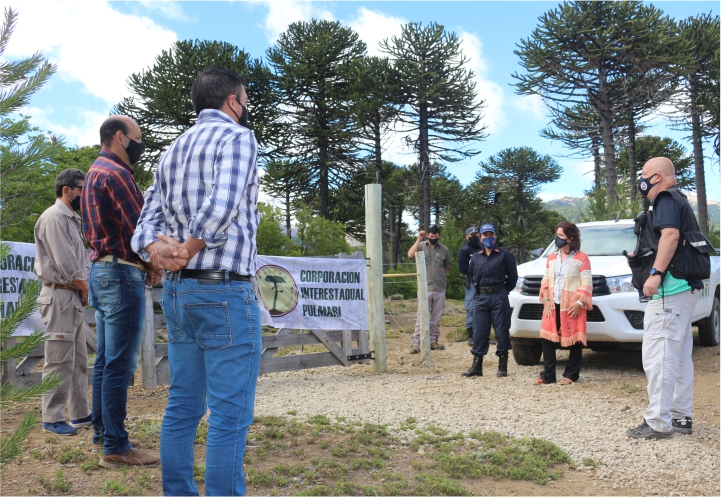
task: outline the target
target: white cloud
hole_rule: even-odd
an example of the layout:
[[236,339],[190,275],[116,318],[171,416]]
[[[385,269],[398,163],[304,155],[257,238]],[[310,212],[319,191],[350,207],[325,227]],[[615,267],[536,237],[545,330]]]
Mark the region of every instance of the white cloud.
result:
[[520,112],[526,116],[530,116],[534,120],[543,120],[545,123],[546,117],[546,106],[541,97],[537,95],[524,95],[520,96],[516,96],[512,101],[512,105]]
[[537,195],[541,200],[545,202],[562,198],[569,197],[576,197],[583,196],[583,192],[574,194],[568,193],[548,193],[542,192]]
[[483,45],[480,39],[474,34],[460,30],[459,37],[463,54],[469,59],[468,66],[475,74],[476,89],[479,97],[485,101],[484,117],[482,124],[487,125],[487,133],[491,134],[499,132],[506,125],[505,97],[503,87],[487,78],[488,67],[483,55]]
[[169,48],[178,38],[174,32],[156,24],[147,17],[123,14],[113,9],[107,1],[60,0],[48,0],[37,2],[25,0],[18,9],[19,18],[5,54],[11,58],[25,57],[39,50],[52,62],[57,64],[57,75],[68,81],[80,82],[88,93],[103,100],[108,104],[113,104],[129,94],[126,84],[127,77],[151,65],[159,51]]
[[367,44],[368,50],[368,55],[383,57],[388,56],[379,50],[379,44],[382,40],[396,36],[400,36],[402,26],[408,23],[407,19],[386,15],[361,7],[356,17],[347,23],[351,28],[355,30],[363,41]]
[[301,21],[307,21],[313,19],[333,20],[334,16],[330,11],[320,7],[317,2],[292,0],[266,0],[259,3],[264,4],[269,10],[262,27],[266,34],[266,38],[270,44],[274,44],[280,34],[284,32],[291,23]]
[[104,120],[108,117],[109,113],[105,113],[82,109],[77,110],[76,114],[82,117],[82,123],[79,125],[65,125],[57,124],[53,119],[53,112],[35,107],[27,107],[20,110],[19,114],[31,116],[33,125],[38,127],[55,135],[62,137],[67,145],[72,146],[87,146],[99,144],[99,129]]
[[183,22],[193,19],[185,13],[179,3],[174,1],[143,0],[139,3],[148,10],[157,11],[165,18]]

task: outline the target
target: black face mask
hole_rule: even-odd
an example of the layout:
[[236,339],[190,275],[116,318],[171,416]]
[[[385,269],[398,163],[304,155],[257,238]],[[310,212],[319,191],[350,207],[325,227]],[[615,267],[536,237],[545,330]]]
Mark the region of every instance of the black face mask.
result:
[[471,236],[468,240],[468,245],[473,248],[480,248],[481,244],[479,236]]
[[76,195],[75,199],[74,199],[69,203],[71,203],[71,207],[73,211],[79,211],[80,209],[80,205],[81,199],[79,195]]
[[557,236],[555,238],[555,245],[559,248],[561,248],[567,245],[568,244],[568,240],[566,239],[567,240],[562,239]]
[[[242,115],[240,117],[231,107],[230,109],[236,117],[237,120],[239,125],[248,128],[248,112],[246,107],[241,104],[242,111]],[[236,97],[237,102],[240,103],[240,98]]]
[[129,163],[132,165],[138,162],[142,154],[145,149],[145,145],[143,141],[137,142],[129,137],[129,144],[125,149],[128,156]]
[[651,179],[657,174],[655,174],[648,178],[640,177],[637,183],[638,189],[641,194],[645,197],[647,197],[650,191],[655,185],[651,183]]
[[437,244],[439,240],[438,238],[433,238],[435,239],[428,238],[428,242],[432,245],[436,245]]

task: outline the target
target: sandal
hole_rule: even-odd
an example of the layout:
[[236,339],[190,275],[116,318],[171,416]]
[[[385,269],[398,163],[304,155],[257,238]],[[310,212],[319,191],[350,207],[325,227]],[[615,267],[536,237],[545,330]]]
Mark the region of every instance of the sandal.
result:
[[540,378],[536,379],[534,382],[535,386],[536,385],[548,384],[549,383]]
[[574,383],[574,381],[564,377],[560,382],[561,385],[570,385]]

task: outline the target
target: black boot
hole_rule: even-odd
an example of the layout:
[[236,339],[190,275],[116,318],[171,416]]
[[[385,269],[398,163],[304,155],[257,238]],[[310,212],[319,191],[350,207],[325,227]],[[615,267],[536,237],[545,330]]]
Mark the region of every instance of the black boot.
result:
[[507,370],[508,358],[508,353],[503,354],[498,356],[499,360],[499,364],[497,374],[498,377],[504,377],[508,376]]
[[471,328],[467,329],[468,339],[467,344],[472,347],[473,345],[473,330],[474,329]]
[[479,376],[483,376],[482,368],[483,362],[483,356],[474,356],[474,359],[471,368],[462,374],[462,376],[467,377]]

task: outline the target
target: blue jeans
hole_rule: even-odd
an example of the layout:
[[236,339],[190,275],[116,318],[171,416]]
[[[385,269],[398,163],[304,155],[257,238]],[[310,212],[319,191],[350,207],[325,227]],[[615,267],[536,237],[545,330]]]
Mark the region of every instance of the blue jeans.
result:
[[207,408],[211,410],[206,449],[206,495],[244,496],[245,486],[243,467],[247,430],[253,421],[254,401],[262,348],[259,305],[252,283],[239,281],[216,281],[172,278],[164,284],[162,305],[166,321],[169,342],[168,355],[170,370],[169,398],[162,427],[160,452],[164,495],[183,496],[199,495],[193,474],[194,444],[197,427]]
[[93,262],[89,277],[89,303],[96,311],[97,337],[97,350],[92,383],[92,424],[95,430],[92,443],[99,444],[102,440],[103,454],[119,454],[131,449],[124,423],[126,416],[127,393],[129,382],[137,367],[145,316],[145,273],[136,267],[110,262]]
[[463,287],[465,291],[464,304],[464,308],[466,312],[466,317],[465,322],[466,330],[473,330],[473,308],[474,290],[474,286],[472,285],[468,288]]

